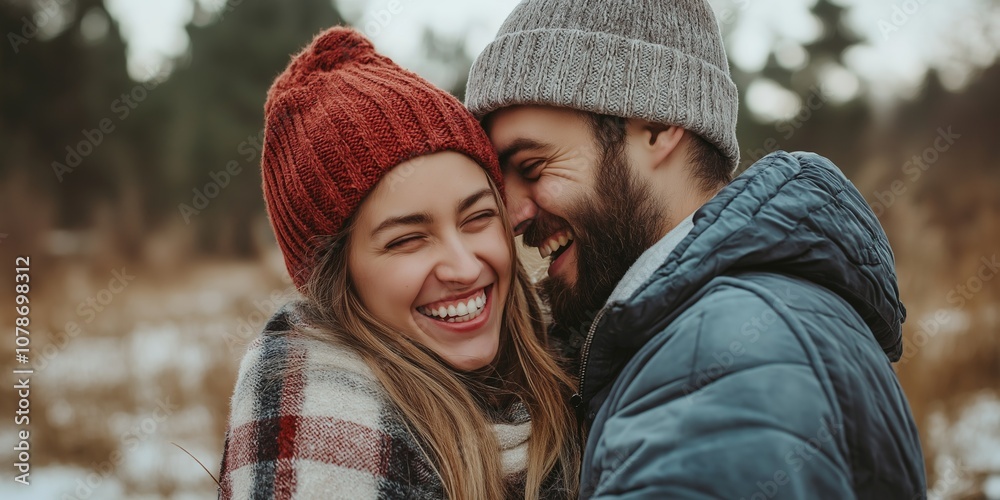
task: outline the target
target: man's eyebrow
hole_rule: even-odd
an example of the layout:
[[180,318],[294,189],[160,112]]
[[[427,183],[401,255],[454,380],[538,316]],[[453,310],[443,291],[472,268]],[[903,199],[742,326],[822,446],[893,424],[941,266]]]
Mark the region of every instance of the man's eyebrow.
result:
[[372,231],[371,236],[373,238],[379,233],[399,225],[412,225],[427,224],[431,222],[432,218],[429,213],[423,212],[387,218]]
[[547,147],[549,145],[527,138],[519,138],[498,152],[499,162],[501,168],[508,168],[508,162],[512,156],[522,151],[530,149],[542,149]]

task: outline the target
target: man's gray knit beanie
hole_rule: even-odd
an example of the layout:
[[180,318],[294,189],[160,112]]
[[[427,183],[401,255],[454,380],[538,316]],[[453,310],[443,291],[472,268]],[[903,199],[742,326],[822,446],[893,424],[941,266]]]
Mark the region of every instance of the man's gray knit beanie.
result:
[[740,161],[736,133],[738,94],[730,73],[719,27],[707,0],[523,0],[502,25],[496,37],[477,58],[470,71],[465,105],[480,119],[496,109],[519,104],[542,104],[682,126],[716,145],[730,161],[734,170]]

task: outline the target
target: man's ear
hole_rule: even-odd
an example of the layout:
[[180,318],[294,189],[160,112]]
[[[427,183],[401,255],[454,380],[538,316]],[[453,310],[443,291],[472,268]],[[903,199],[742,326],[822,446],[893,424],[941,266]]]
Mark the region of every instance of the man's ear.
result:
[[636,138],[635,142],[648,162],[654,169],[662,163],[677,150],[686,132],[682,127],[675,125],[666,125],[638,119],[630,119],[627,126],[629,134]]

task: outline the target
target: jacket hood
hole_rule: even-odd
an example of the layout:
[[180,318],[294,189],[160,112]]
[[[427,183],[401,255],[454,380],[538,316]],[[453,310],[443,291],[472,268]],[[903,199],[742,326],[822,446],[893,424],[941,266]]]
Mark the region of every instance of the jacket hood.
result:
[[905,310],[899,298],[893,255],[886,235],[866,201],[854,186],[832,162],[816,154],[778,151],[762,158],[695,213],[693,229],[675,249],[668,260],[626,301],[612,303],[606,313],[608,325],[628,325],[629,336],[610,332],[593,339],[596,351],[635,351],[659,331],[655,326],[715,277],[745,271],[770,271],[799,277],[825,287],[843,298],[859,313],[890,360],[898,361],[902,350],[901,325],[905,318]]

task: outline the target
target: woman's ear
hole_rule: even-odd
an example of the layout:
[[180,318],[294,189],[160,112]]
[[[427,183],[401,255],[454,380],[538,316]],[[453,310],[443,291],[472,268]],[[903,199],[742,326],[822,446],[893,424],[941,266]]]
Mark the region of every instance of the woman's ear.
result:
[[633,156],[633,160],[639,159],[651,169],[655,170],[667,160],[678,148],[685,134],[685,129],[676,125],[668,125],[637,119],[629,119],[627,126],[627,133],[632,139],[633,151],[637,156]]

